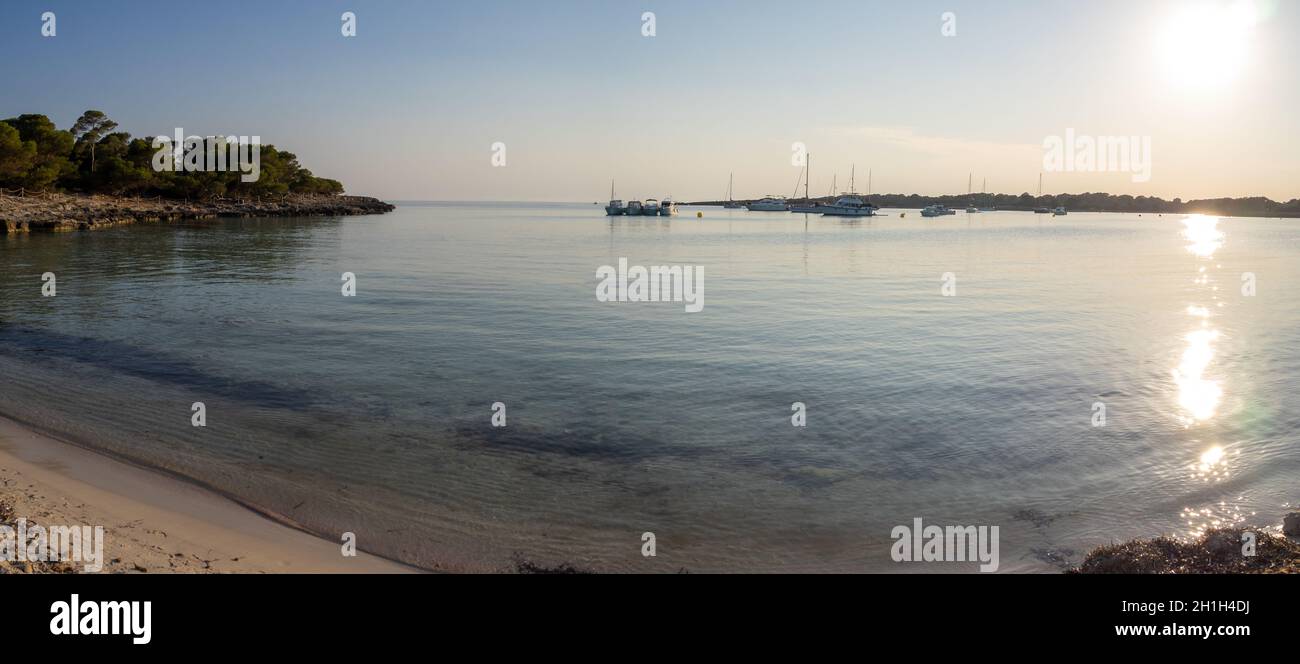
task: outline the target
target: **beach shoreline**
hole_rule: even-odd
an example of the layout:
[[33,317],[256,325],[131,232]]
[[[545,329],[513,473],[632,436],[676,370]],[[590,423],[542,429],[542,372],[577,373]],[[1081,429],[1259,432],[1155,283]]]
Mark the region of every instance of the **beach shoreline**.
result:
[[[409,573],[421,570],[358,550],[355,557],[342,555],[342,543],[326,540],[202,487],[162,473],[121,461],[37,432],[0,415],[0,500],[16,518],[35,525],[104,527],[102,573]],[[13,561],[0,561],[0,572],[60,571]],[[63,571],[83,571],[83,565],[75,562]]]

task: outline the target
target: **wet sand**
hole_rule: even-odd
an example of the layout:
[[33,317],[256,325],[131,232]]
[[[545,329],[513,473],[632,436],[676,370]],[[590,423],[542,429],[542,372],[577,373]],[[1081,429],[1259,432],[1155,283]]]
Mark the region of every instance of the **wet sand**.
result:
[[[11,420],[0,417],[0,500],[13,508],[13,518],[44,525],[104,526],[103,572],[366,573],[405,573],[419,570],[359,551],[355,557],[342,556],[341,543],[328,541],[261,514],[226,497],[159,472],[138,467],[32,431]],[[24,571],[23,563],[11,563],[8,571]]]

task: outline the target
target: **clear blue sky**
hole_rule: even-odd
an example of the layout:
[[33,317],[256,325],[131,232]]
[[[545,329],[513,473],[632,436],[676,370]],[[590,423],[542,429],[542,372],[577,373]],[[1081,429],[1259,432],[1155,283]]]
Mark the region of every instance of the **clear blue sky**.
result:
[[[295,152],[316,174],[342,180],[350,192],[398,199],[603,201],[615,176],[621,197],[719,198],[725,193],[728,172],[735,171],[738,197],[791,192],[800,169],[790,165],[791,142],[804,141],[813,155],[812,189],[825,194],[836,172],[842,189],[854,163],[861,191],[870,169],[875,192],[954,193],[965,190],[968,173],[1004,194],[1035,190],[1045,138],[1073,127],[1079,134],[1151,136],[1152,178],[1136,184],[1128,173],[1048,173],[1045,189],[1193,197],[1263,195],[1282,200],[1300,193],[1300,3],[1256,0],[1249,29],[1225,31],[1213,21],[1184,26],[1178,17],[1197,0],[849,1],[803,2],[723,1],[436,2],[429,0],[130,1],[111,2],[7,0],[0,8],[0,57],[5,62],[0,118],[36,111],[67,128],[87,107],[105,111],[135,136],[186,133],[254,135]],[[341,12],[356,12],[359,33],[352,39],[339,34]],[[57,14],[57,37],[39,34],[44,10]],[[505,142],[507,166],[491,167],[491,145]],[[656,36],[642,36],[643,11],[655,12]],[[942,35],[943,12],[956,14],[956,35]]]

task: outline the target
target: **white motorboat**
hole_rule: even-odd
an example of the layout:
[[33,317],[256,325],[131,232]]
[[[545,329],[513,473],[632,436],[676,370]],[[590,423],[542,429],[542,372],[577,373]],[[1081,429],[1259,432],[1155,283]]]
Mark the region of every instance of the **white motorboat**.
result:
[[641,212],[644,216],[658,216],[660,212],[660,205],[657,199],[647,199],[642,203]]
[[662,200],[659,205],[659,214],[662,216],[672,216],[677,214],[678,212],[676,203],[670,197]]
[[831,204],[819,207],[825,216],[860,217],[874,216],[876,207],[855,195],[847,195],[841,197]]
[[751,203],[746,206],[749,211],[789,211],[789,206],[784,198],[770,196]]
[[923,217],[935,217],[949,215],[955,215],[956,211],[946,207],[946,206],[936,204],[924,208],[920,211]]

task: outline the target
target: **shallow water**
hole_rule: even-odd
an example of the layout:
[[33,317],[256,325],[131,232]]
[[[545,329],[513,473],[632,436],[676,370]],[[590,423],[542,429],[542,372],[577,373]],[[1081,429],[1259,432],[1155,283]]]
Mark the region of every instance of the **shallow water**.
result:
[[[1013,212],[922,219],[917,212],[853,222],[793,214],[686,208],[675,218],[604,218],[598,206],[550,204],[407,204],[387,216],[349,218],[240,220],[0,238],[0,412],[64,437],[180,473],[288,517],[332,538],[355,531],[361,548],[430,567],[485,570],[504,568],[514,555],[605,570],[691,571],[935,571],[890,560],[891,529],[922,517],[928,525],[999,525],[1003,571],[1051,571],[1079,560],[1088,548],[1126,537],[1191,533],[1214,521],[1277,524],[1300,469],[1300,298],[1300,227],[1295,221],[1076,213],[1062,218]],[[622,257],[634,264],[704,266],[704,311],[686,314],[681,303],[603,303],[596,300],[596,269]],[[791,427],[791,402],[807,403],[807,427]],[[191,403],[206,404],[207,428],[191,427]],[[340,295],[342,272],[357,274],[357,297]],[[57,297],[41,297],[41,274],[57,275]],[[657,536],[657,557],[641,557],[642,532]],[[492,403],[505,403],[508,427],[492,428]],[[942,274],[956,276],[956,296],[941,295]],[[1246,271],[1256,275],[1257,295],[1241,294]],[[1105,405],[1105,426],[1092,426],[1097,402]],[[974,566],[954,562],[938,571],[970,571]]]

